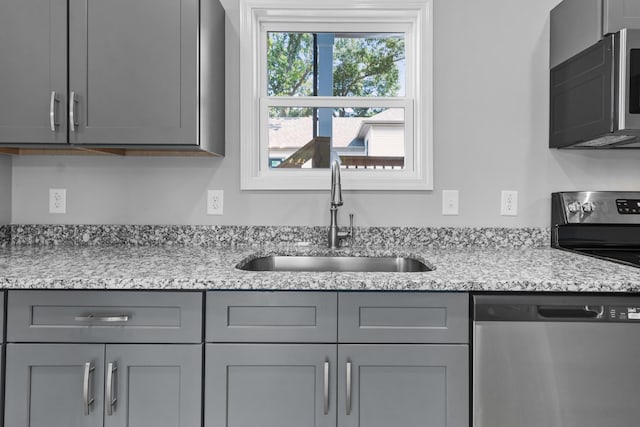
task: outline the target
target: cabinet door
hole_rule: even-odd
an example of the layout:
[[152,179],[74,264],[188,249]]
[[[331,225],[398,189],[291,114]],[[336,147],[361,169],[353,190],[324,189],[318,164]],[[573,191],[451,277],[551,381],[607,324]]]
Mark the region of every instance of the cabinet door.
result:
[[0,6],[0,143],[67,143],[66,118],[67,64],[67,0],[1,0]]
[[295,345],[279,344],[208,344],[206,348],[205,387],[205,426],[210,427],[273,427],[296,426],[335,427],[336,417],[336,369],[335,365],[336,345],[312,344]]
[[36,427],[101,427],[103,423],[103,379],[104,345],[60,344],[7,344],[6,362],[5,426]]
[[338,411],[338,426],[343,427],[387,427],[391,426],[414,427],[469,427],[468,345],[339,345],[338,356]]
[[201,425],[202,345],[106,345],[105,409],[104,422],[105,427],[192,427]]
[[623,28],[634,29],[640,29],[640,2],[637,0],[604,0],[604,23],[603,34],[612,33],[616,32]]
[[198,65],[198,0],[69,0],[69,91],[75,94],[74,102],[76,129],[70,132],[70,142],[84,144],[118,144],[122,145],[143,144],[184,144],[195,145],[197,141]]

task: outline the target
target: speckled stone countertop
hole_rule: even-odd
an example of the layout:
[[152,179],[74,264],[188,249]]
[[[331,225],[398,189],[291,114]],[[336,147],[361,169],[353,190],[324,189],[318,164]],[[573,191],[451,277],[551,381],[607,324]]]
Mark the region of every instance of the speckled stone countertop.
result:
[[[378,249],[372,248],[348,248],[333,252],[316,245],[278,245],[270,246],[232,247],[186,246],[167,245],[151,246],[100,245],[96,246],[61,245],[51,246],[11,245],[0,249],[0,288],[80,289],[169,289],[192,290],[217,289],[292,290],[394,290],[519,291],[608,292],[640,292],[640,269],[616,264],[577,254],[549,248],[439,248],[423,247]],[[413,256],[433,267],[434,271],[417,273],[338,273],[250,272],[237,269],[236,265],[249,258],[270,254],[323,254],[380,256],[391,254]]]

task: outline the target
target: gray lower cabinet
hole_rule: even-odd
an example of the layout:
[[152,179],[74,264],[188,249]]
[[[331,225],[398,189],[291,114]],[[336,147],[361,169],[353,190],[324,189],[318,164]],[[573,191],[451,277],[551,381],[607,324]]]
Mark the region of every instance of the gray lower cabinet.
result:
[[104,378],[104,345],[34,344],[7,344],[5,419],[5,426],[36,427],[99,427],[103,426]]
[[201,422],[201,345],[63,344],[7,344],[5,425],[31,427],[148,427],[186,427],[199,426]]
[[338,427],[387,427],[391,426],[414,427],[467,427],[469,422],[468,375],[468,347],[463,345],[356,345],[340,344],[338,348]]
[[112,381],[105,384],[105,390],[112,393],[105,393],[105,427],[192,427],[201,425],[202,371],[202,345],[106,345],[106,379]]
[[273,427],[296,426],[335,427],[336,415],[336,345],[317,344],[206,344],[205,427]]
[[[208,294],[207,303],[208,331],[205,352],[205,427],[295,427],[469,427],[468,293],[364,293],[274,292],[265,294],[262,302],[258,293],[225,292]],[[338,339],[334,338],[336,322],[324,322],[322,314],[337,312]],[[317,322],[309,321],[300,313],[315,310],[319,313]],[[282,308],[285,317],[275,322],[271,308]],[[333,329],[321,334],[322,325],[332,325]],[[305,328],[316,338],[303,337]]]

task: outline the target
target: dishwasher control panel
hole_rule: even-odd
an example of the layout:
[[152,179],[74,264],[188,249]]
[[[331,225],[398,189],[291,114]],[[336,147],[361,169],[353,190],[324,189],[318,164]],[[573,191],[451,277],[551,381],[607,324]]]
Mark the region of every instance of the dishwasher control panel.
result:
[[640,321],[640,307],[608,307],[608,319],[615,321]]
[[561,296],[557,297],[541,296],[527,296],[511,297],[504,295],[500,296],[475,296],[474,321],[505,321],[528,322],[588,322],[605,323],[609,322],[640,323],[640,298],[634,297],[581,297]]

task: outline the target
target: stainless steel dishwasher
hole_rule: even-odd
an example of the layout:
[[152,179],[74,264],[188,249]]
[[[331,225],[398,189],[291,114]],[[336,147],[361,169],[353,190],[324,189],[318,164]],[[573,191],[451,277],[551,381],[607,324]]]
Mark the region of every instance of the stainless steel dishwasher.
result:
[[532,295],[475,295],[474,299],[473,350],[473,427],[625,427],[640,424],[640,297]]

